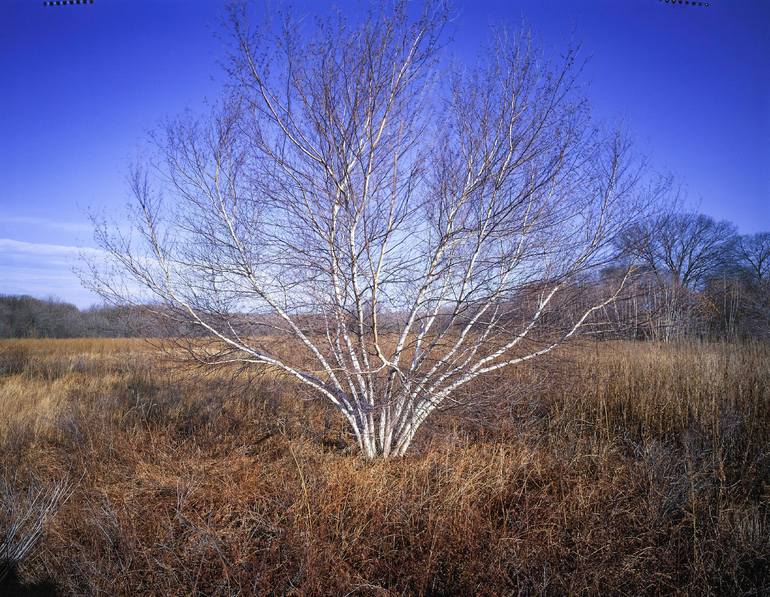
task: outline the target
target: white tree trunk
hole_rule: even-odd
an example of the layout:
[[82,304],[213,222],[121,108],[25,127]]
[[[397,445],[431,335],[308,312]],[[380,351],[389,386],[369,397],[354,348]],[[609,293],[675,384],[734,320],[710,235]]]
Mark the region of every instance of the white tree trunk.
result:
[[[430,3],[413,19],[409,2],[398,2],[392,10],[374,14],[361,26],[321,27],[313,45],[299,35],[300,27],[280,26],[276,39],[250,30],[245,17],[236,11],[232,24],[237,50],[230,69],[232,94],[208,121],[169,125],[157,169],[137,170],[130,182],[135,199],[133,235],[99,226],[96,241],[110,258],[104,267],[92,266],[90,286],[112,301],[150,304],[160,319],[193,327],[168,333],[199,364],[252,366],[280,371],[329,402],[345,416],[366,458],[405,455],[423,423],[464,385],[484,374],[546,354],[597,317],[625,284],[588,287],[587,281],[616,255],[613,241],[645,207],[639,193],[640,167],[620,133],[601,138],[577,92],[573,50],[555,70],[540,60],[527,35],[499,39],[485,67],[440,73],[441,26],[450,17],[443,2]],[[265,337],[265,329],[294,343],[288,355],[276,348],[275,336]],[[147,172],[161,172],[155,181],[172,201],[162,200]],[[453,80],[451,86],[431,88],[434,80]]]

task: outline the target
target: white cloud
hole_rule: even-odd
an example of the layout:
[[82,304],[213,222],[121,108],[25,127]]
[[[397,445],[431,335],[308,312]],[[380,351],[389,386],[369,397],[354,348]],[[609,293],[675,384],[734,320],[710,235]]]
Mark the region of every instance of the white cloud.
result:
[[104,256],[105,252],[96,248],[40,243],[34,243],[5,238],[0,238],[0,294],[28,294],[43,298],[53,295],[82,307],[90,305],[99,300],[97,296],[83,288],[77,275],[74,270],[80,263],[80,258],[99,258]]
[[4,238],[0,238],[0,251],[6,252],[40,256],[44,255],[55,256],[69,255],[70,256],[76,256],[83,254],[103,255],[104,251],[95,248],[53,244],[37,243],[33,243]]
[[70,232],[93,232],[93,225],[86,222],[65,222],[36,217],[18,216],[0,216],[0,223],[15,225],[25,225],[60,230]]

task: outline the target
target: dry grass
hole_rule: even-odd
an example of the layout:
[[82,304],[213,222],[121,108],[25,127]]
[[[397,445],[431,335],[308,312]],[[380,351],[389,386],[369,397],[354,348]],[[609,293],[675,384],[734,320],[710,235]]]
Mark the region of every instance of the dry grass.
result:
[[65,594],[328,594],[389,595],[412,594],[761,594],[770,592],[770,348],[762,345],[689,344],[682,346],[606,343],[575,348],[545,368],[513,370],[468,391],[495,395],[497,405],[486,407],[495,425],[485,426],[446,414],[422,434],[413,455],[400,461],[366,463],[356,457],[342,420],[320,404],[296,400],[297,387],[277,377],[260,377],[236,388],[222,376],[191,378],[158,364],[154,354],[140,341],[112,340],[0,342],[0,471],[12,497],[69,479],[74,488],[18,574],[28,583],[52,580]]

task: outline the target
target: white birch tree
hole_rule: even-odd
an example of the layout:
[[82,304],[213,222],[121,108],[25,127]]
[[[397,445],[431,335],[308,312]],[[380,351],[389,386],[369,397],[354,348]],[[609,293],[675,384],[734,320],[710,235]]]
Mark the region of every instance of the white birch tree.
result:
[[[210,118],[170,122],[159,141],[159,158],[131,175],[134,232],[99,226],[96,239],[110,257],[109,265],[94,267],[92,284],[106,297],[123,302],[152,301],[164,315],[188,323],[198,334],[187,346],[198,362],[213,366],[232,363],[281,371],[333,405],[347,420],[366,458],[404,455],[424,421],[477,377],[545,355],[592,323],[621,290],[623,282],[587,302],[580,290],[592,274],[613,259],[612,241],[642,210],[641,166],[620,133],[599,134],[578,91],[574,51],[553,65],[535,50],[528,35],[497,35],[476,64],[447,67],[442,40],[447,11],[433,4],[412,18],[403,2],[391,10],[375,11],[353,26],[340,17],[322,22],[310,33],[289,19],[269,28],[250,29],[244,11],[234,11],[231,21],[235,49],[229,63],[230,92]],[[279,336],[292,338],[291,358],[276,350]]]

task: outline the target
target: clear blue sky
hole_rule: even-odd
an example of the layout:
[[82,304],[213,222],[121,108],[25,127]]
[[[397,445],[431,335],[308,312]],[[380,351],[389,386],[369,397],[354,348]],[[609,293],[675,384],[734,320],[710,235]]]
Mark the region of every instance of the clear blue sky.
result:
[[[223,79],[217,63],[223,56],[223,43],[216,35],[225,2],[218,0],[95,0],[91,5],[44,7],[42,0],[4,0],[0,5],[0,200],[0,293],[27,293],[39,296],[53,295],[85,307],[97,299],[83,290],[70,270],[77,260],[78,248],[93,245],[84,212],[89,208],[119,211],[127,199],[125,173],[149,131],[165,116],[172,116],[187,108],[198,109],[215,96]],[[623,120],[658,168],[673,172],[684,185],[692,205],[713,217],[734,221],[742,233],[770,230],[770,0],[711,0],[709,8],[651,0],[457,0],[453,52],[459,59],[474,52],[488,35],[489,25],[507,23],[516,28],[524,17],[548,52],[564,49],[571,39],[582,44],[583,55],[590,59],[584,74],[596,116],[610,123]],[[326,5],[324,0],[291,3],[302,13]],[[359,11],[362,3],[337,1],[348,12]]]

